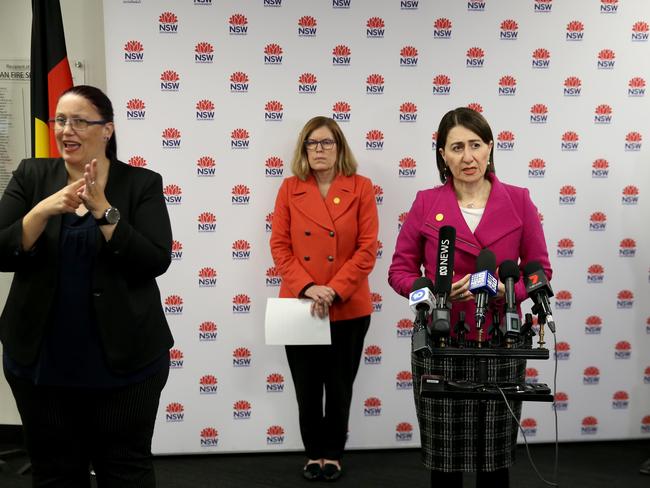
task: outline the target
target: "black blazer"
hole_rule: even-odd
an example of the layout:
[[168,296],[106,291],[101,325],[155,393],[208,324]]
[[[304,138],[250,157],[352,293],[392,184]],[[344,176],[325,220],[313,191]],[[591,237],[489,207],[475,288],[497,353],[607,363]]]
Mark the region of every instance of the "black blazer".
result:
[[[109,367],[119,375],[132,372],[152,362],[173,345],[173,339],[163,312],[160,294],[155,278],[165,272],[170,265],[172,237],[170,222],[162,190],[162,178],[158,173],[112,160],[105,191],[107,200],[120,210],[121,217],[108,244],[99,230],[98,247],[92,282],[92,297],[95,315]],[[22,218],[40,201],[67,185],[67,173],[63,159],[26,159],[20,163],[0,200],[0,271],[15,272],[5,307],[0,318],[0,339],[8,355],[19,364],[30,365],[37,360],[50,315],[57,284],[58,255],[61,215],[52,217],[31,251],[22,251]]]

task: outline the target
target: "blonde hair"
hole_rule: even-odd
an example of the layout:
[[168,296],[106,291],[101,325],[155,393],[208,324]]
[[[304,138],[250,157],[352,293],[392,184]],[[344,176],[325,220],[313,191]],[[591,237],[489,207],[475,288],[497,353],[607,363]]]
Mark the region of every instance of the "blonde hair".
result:
[[330,118],[322,116],[318,116],[309,120],[305,125],[299,134],[291,164],[292,173],[300,179],[304,181],[307,179],[311,171],[308,160],[305,142],[311,133],[315,130],[322,127],[327,127],[332,133],[336,142],[337,159],[336,166],[337,173],[341,173],[346,176],[350,176],[356,173],[358,164],[354,157],[345,137],[337,122]]

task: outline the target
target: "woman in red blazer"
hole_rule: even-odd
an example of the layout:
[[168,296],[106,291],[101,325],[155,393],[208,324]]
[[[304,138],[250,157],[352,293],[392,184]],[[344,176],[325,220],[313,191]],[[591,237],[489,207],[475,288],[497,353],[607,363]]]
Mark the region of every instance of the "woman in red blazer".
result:
[[[316,116],[306,123],[300,134],[292,163],[293,176],[284,180],[276,198],[270,245],[274,261],[282,277],[280,297],[312,299],[312,314],[330,318],[332,344],[328,346],[286,346],[286,352],[297,396],[301,434],[308,460],[303,469],[304,478],[336,480],[341,474],[341,459],[346,439],[353,382],[357,372],[362,352],[364,338],[369,326],[372,308],[368,280],[376,259],[378,220],[374,191],[370,180],[356,173],[357,164],[338,124],[330,118]],[[325,412],[322,405],[323,386],[326,393]]]

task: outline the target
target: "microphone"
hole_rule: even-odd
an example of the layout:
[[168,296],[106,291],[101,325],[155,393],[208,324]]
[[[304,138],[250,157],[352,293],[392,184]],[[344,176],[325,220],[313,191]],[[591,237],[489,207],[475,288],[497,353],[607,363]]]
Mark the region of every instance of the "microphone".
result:
[[504,283],[505,289],[505,319],[501,327],[501,331],[506,336],[506,341],[511,342],[521,333],[521,319],[516,308],[515,293],[514,287],[520,276],[520,271],[516,262],[512,260],[505,260],[499,267],[499,279]]
[[412,352],[417,353],[424,351],[431,350],[429,343],[428,333],[427,329],[429,312],[435,305],[435,299],[431,291],[433,284],[429,278],[421,277],[415,280],[413,284],[412,291],[409,296],[409,305],[412,311],[416,313],[416,319],[414,323],[412,337]]
[[476,265],[476,272],[470,276],[469,291],[475,295],[476,307],[475,316],[476,326],[480,331],[485,321],[489,298],[497,294],[497,280],[494,276],[496,265],[496,258],[493,252],[488,249],[482,249],[479,254]]
[[553,292],[549,282],[539,262],[535,261],[531,261],[524,266],[525,285],[528,296],[534,301],[537,312],[541,311],[546,324],[553,333],[555,333],[555,325],[550,304],[549,298],[553,296]]
[[438,244],[438,256],[435,287],[436,306],[433,312],[431,328],[432,333],[438,336],[450,334],[450,309],[448,306],[448,298],[451,293],[453,268],[455,248],[456,230],[453,226],[443,226],[440,230]]

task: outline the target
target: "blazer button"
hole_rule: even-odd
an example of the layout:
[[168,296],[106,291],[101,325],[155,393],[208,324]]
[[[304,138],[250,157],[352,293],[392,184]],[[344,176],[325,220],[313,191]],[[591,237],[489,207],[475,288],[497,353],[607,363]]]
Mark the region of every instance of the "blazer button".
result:
[[333,260],[334,262],[334,257],[330,255],[327,257],[328,261],[332,262]]
[[93,294],[94,297],[100,297],[102,296],[102,292],[100,291],[94,291]]
[[335,232],[334,231],[330,231],[329,234],[330,237],[334,237],[335,236]]
[[306,230],[305,233],[306,236],[310,236],[311,234],[312,233],[308,230]]
[[310,256],[304,256],[304,260],[307,261],[311,260],[310,259]]

